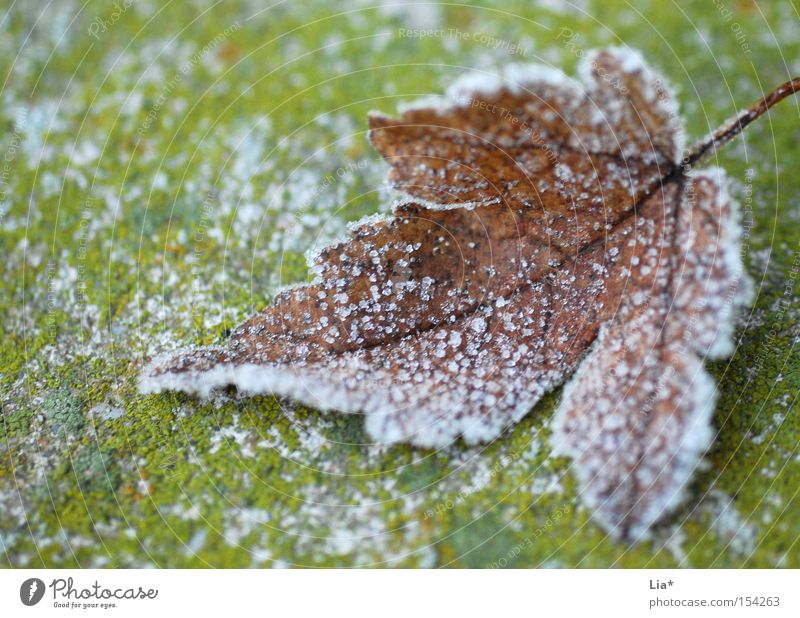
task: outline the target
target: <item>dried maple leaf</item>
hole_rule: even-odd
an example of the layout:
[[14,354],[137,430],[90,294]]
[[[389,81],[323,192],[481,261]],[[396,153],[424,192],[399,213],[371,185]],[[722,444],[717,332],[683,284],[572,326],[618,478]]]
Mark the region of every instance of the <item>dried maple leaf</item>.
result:
[[579,82],[540,66],[510,67],[501,79],[469,76],[453,84],[446,99],[428,100],[407,107],[399,119],[371,115],[371,141],[391,166],[390,183],[407,196],[387,219],[374,218],[353,226],[349,240],[324,249],[310,260],[317,280],[282,291],[271,305],[238,327],[224,346],[178,352],[150,364],[140,385],[145,393],[174,388],[203,395],[216,386],[234,385],[244,392],[286,395],[318,408],[365,414],[367,431],[378,441],[441,447],[461,436],[468,443],[490,440],[526,414],[542,395],[574,372],[552,424],[556,451],[572,457],[584,500],[608,531],[635,537],[677,503],[698,459],[710,442],[715,389],[700,360],[729,354],[734,310],[747,299],[733,206],[721,170],[690,171],[709,147],[726,141],[798,85],[790,82],[684,155],[678,114],[671,96],[637,54],[613,48],[595,53],[581,65]]

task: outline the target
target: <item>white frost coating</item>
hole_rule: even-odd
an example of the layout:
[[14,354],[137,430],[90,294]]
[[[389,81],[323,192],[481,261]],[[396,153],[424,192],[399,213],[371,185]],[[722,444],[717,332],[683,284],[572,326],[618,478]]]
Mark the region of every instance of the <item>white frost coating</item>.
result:
[[[439,112],[444,113],[451,108],[451,101],[445,96],[432,94],[413,100],[399,103],[397,107],[398,113],[403,114],[407,112],[423,109],[430,109]],[[374,114],[381,115],[380,111],[370,112],[370,115]]]
[[393,209],[407,205],[412,204],[420,205],[427,209],[440,211],[461,209],[462,210],[472,210],[481,207],[499,203],[503,200],[500,196],[478,202],[461,202],[441,203],[430,200],[424,199],[410,195],[403,191],[398,190],[399,197],[393,204]]
[[[374,213],[376,214],[367,215],[358,220],[347,223],[347,230],[352,233],[362,226],[368,225],[373,226],[381,223],[390,221],[393,219],[393,215],[388,215],[380,213]],[[337,242],[349,242],[350,238],[349,236],[342,241]],[[334,245],[338,243],[330,243]]]
[[673,330],[701,357],[720,358],[727,356],[733,351],[734,320],[740,308],[750,303],[753,287],[743,265],[740,247],[741,232],[737,205],[728,192],[728,182],[725,172],[718,167],[692,173],[690,177],[696,189],[696,195],[684,198],[676,244],[682,250],[674,280]]
[[485,72],[472,72],[464,74],[455,80],[446,90],[446,95],[448,99],[458,106],[463,107],[469,107],[476,96],[483,95],[490,95],[495,93],[502,89],[505,83],[501,75],[491,73]]
[[722,171],[713,169],[691,175],[690,191],[682,191],[666,211],[676,208],[674,256],[653,264],[661,293],[652,293],[649,306],[637,305],[632,295],[624,299],[616,318],[603,326],[590,352],[564,389],[563,398],[553,420],[553,452],[573,458],[574,472],[583,490],[583,501],[592,508],[594,517],[609,531],[635,539],[682,500],[684,489],[713,437],[711,420],[716,398],[715,384],[702,366],[701,358],[730,352],[735,309],[746,301],[746,278],[741,261],[735,210]]
[[[716,386],[694,355],[688,357],[685,372],[671,365],[660,365],[654,369],[657,375],[670,375],[671,382],[683,389],[677,400],[664,402],[664,407],[650,421],[632,434],[626,418],[635,402],[625,401],[630,395],[623,382],[608,394],[617,393],[607,402],[596,394],[604,382],[615,381],[615,376],[605,366],[604,352],[614,345],[610,331],[604,328],[590,353],[564,388],[562,400],[553,419],[551,443],[554,455],[572,457],[574,472],[582,487],[582,499],[592,510],[594,518],[609,532],[620,536],[625,522],[628,538],[636,539],[656,521],[679,505],[684,496],[685,489],[713,437],[711,419],[716,399]],[[571,417],[588,407],[608,411],[601,414],[589,414],[578,420]],[[631,498],[631,487],[639,488]]]
[[717,395],[716,383],[695,358],[693,378],[686,382],[687,387],[684,393],[687,401],[681,402],[690,412],[687,419],[682,422],[672,415],[661,418],[651,427],[655,433],[653,440],[667,435],[672,441],[673,455],[669,462],[671,477],[669,483],[671,490],[660,496],[661,500],[655,499],[648,503],[641,512],[639,526],[631,528],[631,536],[636,537],[644,533],[650,526],[667,513],[679,506],[684,498],[686,488],[714,436],[711,420],[716,405]]
[[584,380],[591,376],[590,361],[594,356],[606,336],[607,326],[602,326],[597,338],[590,347],[585,358],[570,378],[565,383],[562,390],[561,401],[551,421],[552,434],[549,441],[553,455],[558,456],[572,457],[574,453],[569,433],[566,429],[566,415],[570,413],[570,407],[572,403],[578,401],[580,397],[578,390],[582,388]]
[[143,393],[155,393],[168,390],[179,390],[205,397],[214,389],[223,386],[232,385],[249,394],[272,394],[289,397],[295,400],[315,407],[321,410],[336,410],[347,413],[356,412],[357,408],[350,405],[351,398],[346,397],[347,392],[341,383],[314,379],[314,389],[318,396],[309,396],[308,382],[297,375],[296,371],[287,366],[271,366],[251,364],[240,365],[222,364],[205,371],[188,371],[181,374],[169,373],[141,378],[139,390]]
[[[571,78],[558,69],[542,64],[509,64],[497,73],[473,72],[462,75],[447,89],[445,98],[429,97],[403,104],[402,112],[426,109],[443,116],[454,109],[474,106],[476,101],[489,101],[505,91],[520,97],[527,95],[532,103],[548,101],[553,108],[535,111],[544,118],[558,115],[574,132],[566,145],[592,153],[620,151],[626,157],[641,158],[652,163],[663,157],[672,162],[678,162],[683,154],[685,140],[675,96],[669,84],[648,67],[639,53],[626,48],[615,47],[601,50],[593,50],[582,57],[577,70],[578,79]],[[604,54],[610,68],[597,71],[600,54]],[[647,130],[631,133],[637,124],[646,126]],[[647,114],[640,113],[637,106],[647,106]],[[536,115],[528,121],[536,129]],[[547,136],[539,137],[547,143]]]
[[[648,87],[643,93],[646,103],[669,121],[665,131],[670,134],[674,141],[674,147],[672,152],[664,153],[674,162],[681,161],[685,148],[685,134],[681,121],[675,90],[663,77],[652,70],[638,51],[625,47],[616,46],[608,48],[590,50],[578,63],[577,72],[580,79],[584,84],[590,85],[595,83],[592,72],[597,62],[598,55],[602,53],[610,53],[620,60],[621,68],[624,73],[632,75],[639,74],[638,82]],[[620,95],[628,94],[620,89]],[[600,76],[601,84],[604,78]]]
[[544,64],[522,63],[514,63],[505,67],[503,75],[507,86],[515,93],[521,93],[526,92],[536,85],[546,85],[581,92],[582,88],[581,84],[558,69]]
[[[314,244],[304,254],[309,270],[314,273],[319,272],[316,266],[317,259],[321,252],[330,247],[349,243],[352,240],[350,234],[359,227],[366,225],[376,225],[382,222],[393,220],[393,216],[380,213],[369,214],[356,221],[346,223],[346,232],[338,237],[331,240],[327,239]],[[309,282],[302,285],[312,285],[316,282]]]
[[649,71],[649,68],[641,54],[636,50],[620,46],[613,46],[605,48],[592,49],[580,59],[576,71],[581,80],[585,83],[591,83],[593,80],[592,72],[597,60],[598,55],[602,53],[610,53],[620,61],[621,69],[626,73],[632,74],[638,71]]
[[[288,398],[323,411],[334,411],[351,414],[362,413],[366,416],[365,427],[370,436],[380,443],[410,442],[421,447],[443,447],[462,437],[467,444],[486,442],[495,438],[508,426],[521,420],[537,402],[543,393],[553,387],[552,382],[538,387],[532,385],[527,396],[518,399],[508,414],[498,415],[489,418],[466,415],[455,417],[450,412],[456,412],[459,401],[450,397],[451,393],[440,393],[441,405],[429,404],[433,409],[443,410],[433,418],[429,412],[418,408],[403,417],[401,422],[397,413],[398,407],[391,399],[392,389],[356,392],[348,388],[344,379],[334,373],[327,375],[314,369],[287,365],[223,364],[204,371],[188,371],[180,374],[169,373],[153,376],[151,372],[172,355],[155,359],[145,370],[139,382],[139,391],[144,394],[176,390],[207,397],[213,389],[231,385],[248,394],[270,394]],[[435,391],[430,385],[424,382],[413,387],[421,392]]]
[[536,95],[536,88],[545,86],[563,88],[568,92],[572,90],[577,97],[584,93],[582,85],[556,68],[542,64],[530,64],[514,63],[503,68],[499,74],[477,71],[464,74],[451,84],[446,91],[446,98],[433,101],[434,105],[425,105],[429,100],[428,96],[416,102],[405,103],[401,111],[421,109],[431,109],[440,113],[446,113],[454,107],[470,107],[476,98],[493,96],[505,88],[515,94],[529,92]]
[[726,171],[719,167],[712,167],[691,173],[694,179],[706,178],[718,188],[719,192],[716,204],[727,205],[728,209],[727,215],[720,218],[720,236],[717,250],[720,255],[720,262],[730,278],[727,293],[721,306],[717,307],[715,322],[717,328],[713,341],[706,351],[708,359],[718,359],[728,357],[734,350],[733,337],[736,317],[741,309],[751,304],[754,296],[754,285],[743,264],[741,249],[742,230],[738,203],[729,192],[729,183]]

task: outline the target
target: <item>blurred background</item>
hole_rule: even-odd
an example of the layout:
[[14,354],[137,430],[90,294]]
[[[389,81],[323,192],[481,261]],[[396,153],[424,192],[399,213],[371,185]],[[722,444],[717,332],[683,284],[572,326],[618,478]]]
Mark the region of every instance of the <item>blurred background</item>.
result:
[[136,393],[136,377],[144,357],[185,345],[218,343],[232,326],[266,304],[280,285],[308,279],[304,252],[345,234],[347,222],[391,208],[392,194],[382,185],[387,168],[366,140],[366,113],[373,109],[392,114],[400,103],[440,92],[467,70],[495,71],[510,63],[543,63],[570,72],[588,49],[615,44],[637,49],[675,87],[691,142],[789,77],[800,74],[800,13],[794,0],[645,1],[537,0],[470,3],[323,1],[0,1],[0,243],[4,258],[0,288],[0,404],[0,565],[18,567],[115,566],[386,566],[537,567],[799,566],[798,359],[800,243],[798,100],[783,103],[710,162],[727,168],[742,210],[745,260],[759,294],[752,310],[740,319],[737,354],[710,367],[722,390],[714,422],[720,433],[683,506],[633,549],[609,540],[580,505],[566,460],[550,457],[547,426],[558,392],[546,399],[507,437],[488,446],[430,451],[370,444],[359,418],[326,415],[268,397],[240,398],[228,391],[203,402],[177,394],[143,397]]

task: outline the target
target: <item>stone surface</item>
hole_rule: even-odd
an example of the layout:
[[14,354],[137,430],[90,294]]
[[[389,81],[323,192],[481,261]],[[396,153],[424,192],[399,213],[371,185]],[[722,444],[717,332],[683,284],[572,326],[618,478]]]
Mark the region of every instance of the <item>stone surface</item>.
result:
[[[187,345],[216,345],[232,327],[268,302],[283,285],[308,279],[303,252],[344,236],[347,225],[392,203],[379,184],[388,169],[367,144],[365,118],[370,109],[392,114],[398,102],[437,92],[471,67],[495,73],[511,61],[543,60],[568,71],[589,48],[621,43],[640,50],[677,88],[690,139],[700,136],[789,76],[783,60],[800,57],[800,26],[788,3],[730,3],[744,40],[711,3],[689,3],[682,14],[655,2],[641,5],[639,14],[586,4],[602,23],[551,2],[502,4],[502,10],[441,8],[421,16],[411,8],[330,14],[298,3],[257,15],[249,2],[199,12],[185,3],[169,5],[145,27],[157,3],[137,2],[104,30],[91,25],[112,15],[114,2],[94,3],[72,22],[78,3],[58,2],[38,24],[35,5],[16,4],[0,38],[4,124],[0,238],[6,259],[0,285],[0,309],[5,335],[0,345],[0,562],[5,566],[273,566],[302,565],[505,566],[797,566],[799,456],[798,451],[798,250],[797,106],[787,102],[711,161],[727,170],[743,217],[745,265],[755,284],[755,301],[736,326],[733,357],[709,366],[720,395],[712,421],[718,435],[681,508],[632,549],[606,536],[581,505],[567,459],[552,456],[549,426],[562,392],[548,395],[514,428],[487,446],[455,445],[439,450],[371,444],[360,417],[337,417],[263,397],[243,399],[224,391],[203,402],[180,395],[138,396],[135,383],[146,357]],[[444,33],[421,38],[407,34],[422,18]],[[488,33],[509,45],[490,45],[448,32]],[[778,43],[759,35],[769,26]]]

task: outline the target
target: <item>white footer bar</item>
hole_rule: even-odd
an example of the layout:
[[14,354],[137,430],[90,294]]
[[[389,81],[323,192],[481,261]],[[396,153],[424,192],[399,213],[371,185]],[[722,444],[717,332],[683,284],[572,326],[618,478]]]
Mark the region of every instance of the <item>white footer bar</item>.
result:
[[329,570],[325,571],[183,570],[0,570],[0,616],[156,616],[184,616],[185,612],[226,613],[231,616],[336,616],[381,618],[443,616],[552,616],[571,615],[627,617],[710,616],[800,616],[800,572],[785,570],[504,570]]

